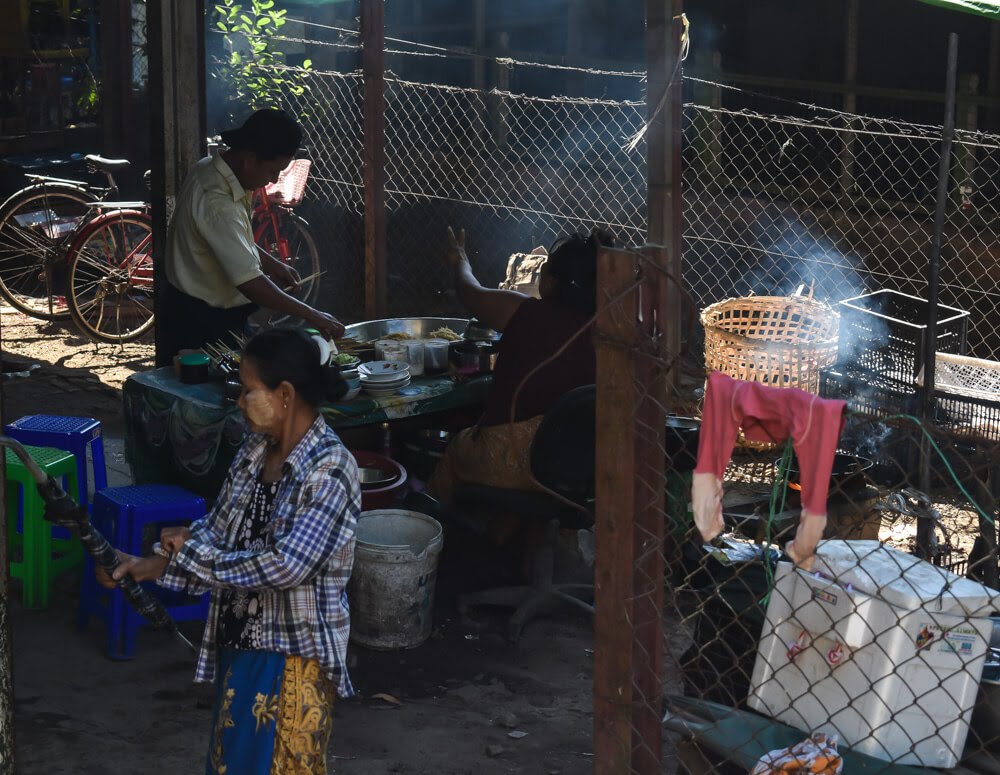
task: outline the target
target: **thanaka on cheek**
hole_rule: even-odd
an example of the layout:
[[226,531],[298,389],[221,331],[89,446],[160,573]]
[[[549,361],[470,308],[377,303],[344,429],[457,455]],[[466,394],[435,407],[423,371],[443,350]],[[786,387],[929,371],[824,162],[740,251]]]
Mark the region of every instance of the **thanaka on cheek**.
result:
[[275,412],[268,396],[262,392],[255,391],[246,396],[246,417],[253,424],[259,427],[266,427],[274,420]]

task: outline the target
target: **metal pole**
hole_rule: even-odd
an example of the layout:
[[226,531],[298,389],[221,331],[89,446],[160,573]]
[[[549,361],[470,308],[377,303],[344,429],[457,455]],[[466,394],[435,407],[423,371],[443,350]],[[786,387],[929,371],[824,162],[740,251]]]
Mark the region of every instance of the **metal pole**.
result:
[[[0,449],[0,773],[15,773],[14,750],[14,705],[11,638],[9,615],[9,589],[6,494],[6,455]],[[3,377],[0,376],[0,428],[5,422]],[[0,335],[0,348],[2,348],[2,335]]]
[[955,108],[956,102],[958,35],[952,32],[949,36],[944,121],[939,162],[935,215],[928,271],[928,316],[924,349],[924,418],[932,415],[935,376],[940,265],[943,231],[948,201],[953,140],[955,135]]
[[362,48],[363,92],[363,142],[365,313],[368,319],[383,318],[387,311],[387,250],[385,184],[386,179],[385,122],[385,105],[384,0],[361,0],[360,33]]
[[[923,345],[923,387],[921,417],[927,420],[933,417],[934,404],[940,262],[943,232],[949,189],[952,151],[955,129],[955,109],[956,103],[958,35],[951,32],[948,45],[945,106],[945,113],[939,162],[935,215],[928,271],[928,302],[927,323]],[[928,520],[920,520],[917,527],[916,544],[918,556],[932,561],[933,532],[935,526]],[[920,473],[921,489],[925,492],[930,492],[931,450],[921,434],[921,458]]]

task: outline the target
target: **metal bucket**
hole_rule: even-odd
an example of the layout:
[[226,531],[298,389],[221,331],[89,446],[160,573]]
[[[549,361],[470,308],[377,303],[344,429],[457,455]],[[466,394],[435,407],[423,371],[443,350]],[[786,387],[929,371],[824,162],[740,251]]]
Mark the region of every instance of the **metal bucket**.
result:
[[354,568],[348,587],[351,610],[351,640],[360,645],[377,650],[391,650],[417,647],[430,637],[433,624],[433,606],[438,560],[443,544],[442,527],[435,519],[418,512],[395,509],[364,511],[358,521]]

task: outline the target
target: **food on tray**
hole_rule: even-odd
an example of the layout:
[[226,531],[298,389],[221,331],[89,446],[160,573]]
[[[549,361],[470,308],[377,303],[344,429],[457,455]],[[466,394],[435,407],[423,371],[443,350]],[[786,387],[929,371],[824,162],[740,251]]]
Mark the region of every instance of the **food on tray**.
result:
[[428,338],[433,338],[444,339],[450,341],[457,341],[463,338],[449,327],[443,325],[443,327],[436,329],[428,334]]
[[349,337],[345,337],[340,339],[335,340],[338,350],[348,353],[354,353],[358,352],[369,351],[373,349],[373,344],[370,342],[362,341]]
[[351,364],[358,362],[359,360],[354,354],[343,352],[333,356],[332,362],[337,365],[340,366]]
[[389,333],[382,337],[382,339],[389,340],[401,341],[406,340],[412,340],[416,338],[416,337],[410,334],[403,332],[397,332],[393,333]]

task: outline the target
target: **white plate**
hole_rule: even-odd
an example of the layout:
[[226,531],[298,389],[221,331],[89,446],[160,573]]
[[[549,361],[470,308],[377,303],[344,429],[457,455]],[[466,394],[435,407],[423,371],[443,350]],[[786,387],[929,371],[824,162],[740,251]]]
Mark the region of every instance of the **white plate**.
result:
[[383,394],[390,395],[395,393],[399,390],[408,386],[408,383],[386,388],[384,387],[379,387],[363,386],[362,390],[371,395],[381,395]]
[[377,399],[390,397],[398,394],[400,389],[398,387],[397,389],[377,391],[374,391],[366,389],[363,390],[369,397]]
[[363,378],[373,381],[390,380],[409,374],[409,364],[405,362],[391,361],[373,361],[371,362],[362,364],[358,367],[359,373]]
[[407,387],[410,383],[409,379],[406,381],[392,385],[374,384],[368,384],[362,383],[362,390],[372,395],[379,394],[392,394],[401,389]]
[[376,389],[386,389],[402,387],[410,383],[410,376],[399,379],[382,381],[383,380],[366,380],[362,378],[360,381],[361,386]]

